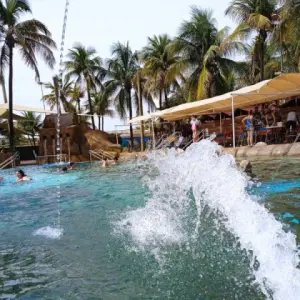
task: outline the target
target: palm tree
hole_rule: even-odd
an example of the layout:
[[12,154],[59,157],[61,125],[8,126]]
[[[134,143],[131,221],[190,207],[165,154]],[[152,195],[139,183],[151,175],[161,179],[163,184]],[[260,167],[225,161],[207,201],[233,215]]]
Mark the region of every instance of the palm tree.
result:
[[108,97],[107,93],[104,92],[106,91],[99,91],[101,92],[96,92],[92,94],[92,100],[93,110],[98,116],[98,129],[104,131],[104,116],[114,117],[114,110],[110,108],[111,106],[111,102]]
[[[91,91],[95,88],[97,84],[101,84],[99,80],[104,76],[105,72],[104,68],[102,66],[102,61],[100,57],[96,55],[96,51],[93,47],[85,48],[83,45],[79,44],[73,47],[69,52],[67,56],[69,60],[65,62],[65,66],[67,74],[66,75],[67,78],[74,77],[76,80],[76,84],[81,86],[84,84],[86,88],[88,99],[90,113],[93,114],[93,109],[91,95]],[[92,118],[92,124],[94,130],[95,126],[94,118]]]
[[2,36],[3,43],[0,55],[0,62],[1,74],[3,74],[6,67],[8,66],[9,72],[9,78],[8,85],[9,89],[8,93],[9,99],[9,116],[10,138],[10,147],[14,150],[13,107],[13,69],[14,49],[18,48],[22,58],[27,66],[31,67],[35,72],[37,80],[39,77],[36,54],[40,54],[46,64],[51,68],[55,65],[55,59],[51,49],[56,48],[56,43],[51,39],[51,34],[45,25],[39,21],[34,19],[22,21],[19,20],[25,13],[31,13],[31,8],[27,0],[6,0],[5,3],[0,2],[0,16],[1,24],[0,33]]
[[[132,51],[130,47],[128,41],[125,45],[118,42],[112,46],[112,59],[108,59],[107,81],[105,82],[106,92],[114,101],[116,109],[119,114],[121,118],[126,119],[126,112],[129,111],[129,117],[131,120],[133,115],[132,108],[132,91],[133,85],[132,81],[134,76],[139,68],[137,63],[138,59],[137,53]],[[130,124],[130,133],[131,143],[133,146],[133,131],[132,124]]]
[[84,96],[84,91],[77,85],[75,83],[71,90],[69,96],[70,96],[70,100],[71,102],[75,102],[77,105],[77,112],[80,113],[81,111],[81,104],[80,106],[81,100]]
[[26,133],[27,131],[28,136],[30,136],[32,145],[35,146],[36,146],[36,140],[35,138],[39,131],[42,126],[41,115],[33,113],[34,112],[23,112],[23,114],[22,114],[27,120],[28,121],[23,121],[18,123],[21,129],[23,129]]
[[256,38],[256,51],[253,55],[257,55],[260,63],[260,80],[264,80],[265,56],[266,47],[265,46],[268,35],[268,33],[272,31],[273,27],[271,19],[273,14],[276,10],[277,0],[233,0],[230,4],[228,8],[226,9],[225,14],[231,16],[235,21],[239,22],[239,27],[243,27],[248,26],[250,30],[259,32]]
[[165,106],[168,107],[168,91],[172,82],[173,82],[180,73],[179,57],[175,55],[170,50],[170,46],[171,40],[166,34],[164,35],[155,36],[152,38],[148,37],[148,45],[142,49],[141,55],[141,59],[144,63],[144,74],[149,77],[149,89],[157,90],[159,95],[159,106],[162,110],[162,95],[164,92]]
[[[53,77],[53,82],[49,82],[44,84],[45,88],[49,90],[51,92],[48,94],[44,95],[43,99],[42,100],[46,102],[50,107],[51,111],[52,110],[57,107],[58,92],[59,86],[58,78],[57,77]],[[60,111],[62,106],[65,112],[69,112],[70,108],[69,98],[72,96],[74,83],[68,79],[67,80],[63,80],[63,84],[60,91],[60,103],[59,107]]]
[[236,40],[237,35],[241,35],[241,31],[229,35],[229,29],[226,27],[219,31],[215,24],[216,22],[212,15],[212,11],[204,10],[192,5],[191,21],[184,21],[181,25],[178,37],[176,37],[172,45],[172,51],[181,55],[181,66],[185,76],[185,85],[188,101],[210,97],[227,92],[229,88],[226,83],[226,78],[232,71],[239,72],[239,64],[228,58],[236,52],[242,52],[247,50],[244,44]]

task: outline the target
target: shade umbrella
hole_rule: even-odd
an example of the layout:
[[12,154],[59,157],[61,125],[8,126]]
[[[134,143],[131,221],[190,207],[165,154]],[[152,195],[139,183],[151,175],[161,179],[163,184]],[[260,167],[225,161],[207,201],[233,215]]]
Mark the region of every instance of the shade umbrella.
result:
[[[9,114],[8,110],[2,109],[0,109],[0,121],[1,119],[4,120],[8,120],[9,118]],[[13,119],[16,121],[28,121],[28,119],[22,116],[15,114],[13,114]]]

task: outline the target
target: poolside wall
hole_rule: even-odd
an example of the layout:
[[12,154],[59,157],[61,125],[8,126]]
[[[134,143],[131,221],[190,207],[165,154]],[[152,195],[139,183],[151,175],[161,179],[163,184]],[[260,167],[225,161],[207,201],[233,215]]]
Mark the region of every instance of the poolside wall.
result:
[[259,143],[252,147],[245,146],[241,147],[231,148],[223,148],[223,153],[227,153],[231,154],[237,158],[247,158],[262,157],[260,158],[267,157],[281,157],[285,156],[294,157],[300,157],[300,143],[290,144],[285,144],[267,145],[264,143]]

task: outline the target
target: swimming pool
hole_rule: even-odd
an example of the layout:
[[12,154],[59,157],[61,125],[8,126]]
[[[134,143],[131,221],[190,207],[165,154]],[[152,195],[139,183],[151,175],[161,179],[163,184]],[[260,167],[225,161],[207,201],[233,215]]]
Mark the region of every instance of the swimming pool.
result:
[[[0,172],[5,179],[0,185],[0,299],[198,299],[265,299],[268,293],[275,299],[297,299],[300,284],[289,279],[298,277],[296,246],[293,234],[300,226],[290,220],[300,218],[300,186],[298,166],[294,161],[285,161],[275,183],[269,180],[268,170],[273,168],[273,162],[260,163],[260,175],[258,171],[258,164],[254,164],[254,170],[263,179],[261,187],[256,184],[249,189],[251,196],[245,191],[246,180],[235,167],[230,157],[220,158],[215,156],[212,144],[202,144],[178,157],[173,152],[151,158],[146,162],[137,161],[129,162],[103,170],[99,163],[81,164],[77,169],[66,174],[57,173],[56,168],[29,167],[24,169],[34,180],[28,183],[16,184],[13,169]],[[271,213],[260,207],[267,206]],[[290,213],[292,217],[285,217],[284,213]],[[268,241],[267,245],[261,245],[263,240]]]

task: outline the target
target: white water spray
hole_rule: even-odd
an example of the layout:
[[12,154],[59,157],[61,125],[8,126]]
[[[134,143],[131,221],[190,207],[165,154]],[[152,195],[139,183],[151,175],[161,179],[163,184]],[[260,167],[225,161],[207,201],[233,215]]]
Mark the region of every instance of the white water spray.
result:
[[[136,247],[141,250],[150,250],[154,254],[170,245],[186,245],[192,238],[202,238],[198,235],[198,230],[201,226],[202,209],[207,206],[210,211],[222,216],[222,223],[238,240],[241,248],[253,254],[251,269],[262,291],[268,299],[281,300],[298,300],[300,293],[300,272],[298,268],[299,260],[295,235],[290,232],[285,232],[281,223],[264,207],[253,200],[246,190],[248,184],[246,176],[241,173],[236,166],[234,158],[230,155],[220,155],[217,144],[205,140],[193,145],[184,153],[178,154],[174,149],[164,153],[152,153],[149,157],[150,163],[155,165],[159,171],[159,175],[153,180],[146,180],[152,196],[143,208],[127,212],[125,218],[117,224],[121,230],[130,236]],[[186,221],[189,216],[192,198],[194,199],[197,210],[197,220],[194,225],[195,229],[191,235],[186,227]]]

